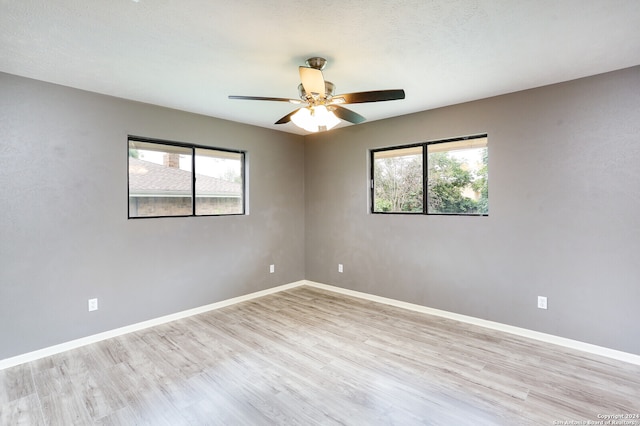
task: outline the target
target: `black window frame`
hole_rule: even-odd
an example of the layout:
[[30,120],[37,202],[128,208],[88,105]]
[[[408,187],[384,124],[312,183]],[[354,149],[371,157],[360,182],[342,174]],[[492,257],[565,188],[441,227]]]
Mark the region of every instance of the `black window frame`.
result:
[[[460,216],[483,217],[488,217],[490,213],[428,213],[428,146],[445,143],[487,138],[487,151],[488,149],[488,133],[467,136],[451,138],[401,145],[372,149],[370,151],[370,177],[369,181],[370,201],[369,211],[371,214],[392,215],[407,215],[430,216]],[[422,211],[395,211],[391,212],[375,211],[375,153],[417,147],[422,147]]]
[[[246,169],[246,156],[247,152],[243,150],[216,147],[168,140],[128,135],[127,140],[127,215],[128,219],[142,219],[165,218],[188,217],[207,217],[230,216],[241,216],[246,215],[247,194]],[[169,215],[145,216],[131,216],[130,205],[130,191],[129,154],[130,141],[162,145],[191,149],[191,214]],[[200,214],[196,214],[196,149],[227,152],[241,155],[241,176],[242,180],[241,189],[241,213]]]

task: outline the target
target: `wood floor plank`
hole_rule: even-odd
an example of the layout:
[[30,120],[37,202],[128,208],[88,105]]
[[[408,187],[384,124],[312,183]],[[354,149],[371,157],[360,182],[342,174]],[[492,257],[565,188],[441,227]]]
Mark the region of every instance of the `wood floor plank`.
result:
[[89,425],[94,423],[89,414],[85,408],[82,398],[73,389],[68,392],[57,393],[41,398],[40,399],[45,423],[51,425]]
[[632,414],[640,412],[640,367],[444,318],[428,315],[310,287],[303,286],[103,341],[0,372],[0,424],[95,425],[264,425],[276,424],[379,425],[534,425],[598,420],[598,414]]
[[35,390],[32,378],[30,365],[26,364],[22,364],[4,370],[0,370],[0,407],[15,400],[20,399],[29,395],[33,394]]
[[17,399],[14,399],[7,403],[0,405],[0,425],[25,426],[40,425],[44,425],[44,421],[39,400],[37,395],[34,393]]

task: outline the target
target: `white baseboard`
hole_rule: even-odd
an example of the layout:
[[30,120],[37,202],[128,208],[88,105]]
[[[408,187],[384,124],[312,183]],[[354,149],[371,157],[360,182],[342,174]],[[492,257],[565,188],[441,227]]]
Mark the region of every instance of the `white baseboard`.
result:
[[0,360],[0,370],[60,353],[111,338],[184,318],[228,306],[238,303],[303,285],[304,281],[296,282],[244,295],[199,307],[164,316],[104,332],[74,340],[2,360]]
[[393,306],[405,309],[446,318],[528,338],[622,361],[634,364],[640,365],[640,355],[633,354],[556,336],[486,320],[431,308],[424,306],[347,289],[306,280],[291,283],[233,298],[149,320],[100,333],[67,342],[9,358],[0,361],[0,370],[84,346],[93,343],[162,324],[235,304],[304,285]]
[[310,286],[393,306],[450,319],[524,337],[577,350],[634,364],[640,365],[640,355],[633,354],[574,340],[526,329],[455,313],[431,308],[424,306],[396,300],[315,282],[306,280],[305,279],[304,284]]

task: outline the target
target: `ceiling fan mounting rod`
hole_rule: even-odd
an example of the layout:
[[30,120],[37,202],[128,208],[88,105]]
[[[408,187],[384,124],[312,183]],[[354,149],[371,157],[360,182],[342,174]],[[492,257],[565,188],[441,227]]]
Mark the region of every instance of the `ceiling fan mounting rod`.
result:
[[327,64],[327,60],[325,58],[319,57],[313,57],[306,60],[306,64],[310,67],[319,70],[323,70]]

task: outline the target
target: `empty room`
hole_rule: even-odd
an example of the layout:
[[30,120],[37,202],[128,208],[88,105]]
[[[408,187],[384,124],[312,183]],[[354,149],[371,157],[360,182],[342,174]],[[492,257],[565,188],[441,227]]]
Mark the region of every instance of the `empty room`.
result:
[[0,425],[640,425],[640,4],[637,0],[485,1],[348,1],[60,0],[52,2],[2,0],[0,8]]

